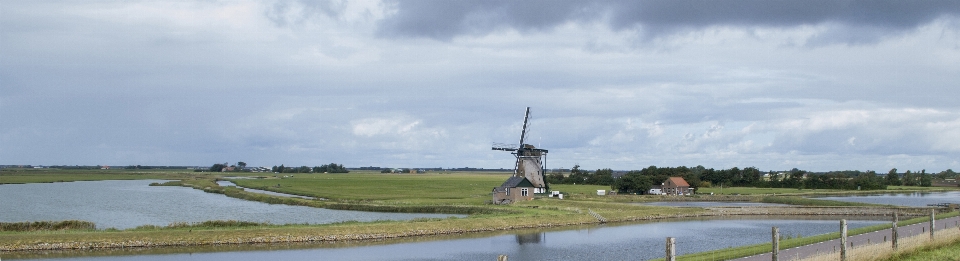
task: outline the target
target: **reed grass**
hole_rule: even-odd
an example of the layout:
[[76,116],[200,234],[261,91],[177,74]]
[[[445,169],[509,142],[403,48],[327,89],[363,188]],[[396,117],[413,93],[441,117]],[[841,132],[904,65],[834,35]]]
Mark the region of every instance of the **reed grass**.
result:
[[196,222],[192,223],[188,222],[175,222],[166,226],[146,225],[139,226],[129,230],[135,231],[169,229],[206,229],[229,228],[259,227],[270,226],[277,226],[269,223],[251,222],[247,221],[229,220],[208,220],[210,221]]
[[23,222],[0,222],[0,231],[14,231],[18,232],[37,231],[69,230],[94,230],[96,225],[92,222],[76,220],[66,220],[64,221],[45,221]]

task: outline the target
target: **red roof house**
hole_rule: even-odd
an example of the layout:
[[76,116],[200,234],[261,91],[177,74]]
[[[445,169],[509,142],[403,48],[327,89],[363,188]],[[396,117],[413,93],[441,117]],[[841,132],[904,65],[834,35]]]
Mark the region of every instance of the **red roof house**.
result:
[[662,188],[662,193],[669,195],[690,195],[691,193],[690,185],[681,177],[670,177],[663,183]]

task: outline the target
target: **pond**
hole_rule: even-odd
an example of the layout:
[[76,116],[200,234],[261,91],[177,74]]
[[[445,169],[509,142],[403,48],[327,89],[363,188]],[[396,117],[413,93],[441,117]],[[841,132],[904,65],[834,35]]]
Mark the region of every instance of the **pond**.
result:
[[818,199],[823,199],[839,201],[879,204],[916,207],[924,207],[929,204],[948,203],[960,204],[960,191],[950,191],[948,192],[925,192],[903,193],[893,193],[871,194],[819,197],[815,197]]
[[[532,230],[501,234],[466,235],[434,238],[417,238],[410,241],[386,241],[377,243],[289,244],[228,246],[180,249],[178,253],[147,254],[126,252],[126,256],[109,256],[88,252],[32,253],[19,256],[6,255],[2,258],[51,258],[60,256],[70,260],[240,260],[440,260],[496,260],[497,256],[503,254],[508,255],[510,260],[646,260],[663,257],[665,237],[676,237],[676,253],[685,254],[770,242],[771,227],[778,226],[783,236],[809,236],[839,231],[839,217],[813,217],[803,218],[752,217],[746,218],[711,219],[690,219],[617,225],[606,225],[563,230]],[[889,222],[885,220],[853,220],[848,217],[848,225],[850,229]],[[88,257],[69,257],[70,253],[85,253]]]
[[322,224],[349,221],[408,220],[418,218],[444,218],[453,216],[462,217],[465,215],[369,212],[338,210],[264,203],[238,199],[185,187],[167,186],[148,186],[154,182],[164,182],[160,180],[109,180],[105,181],[87,181],[52,183],[16,184],[0,185],[0,209],[4,210],[0,216],[0,222],[79,220],[94,222],[98,229],[112,228],[123,229],[146,225],[165,226],[174,222],[200,222],[210,220],[234,220],[280,224]]

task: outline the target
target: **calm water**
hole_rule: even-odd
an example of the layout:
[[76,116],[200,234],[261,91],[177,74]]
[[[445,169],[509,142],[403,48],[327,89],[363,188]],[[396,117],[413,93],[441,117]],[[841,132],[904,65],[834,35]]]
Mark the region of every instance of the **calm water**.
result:
[[685,202],[661,202],[639,203],[643,205],[654,206],[684,207],[749,207],[772,206],[791,206],[786,204],[765,203],[753,202],[723,202],[701,201],[689,201]]
[[889,193],[879,194],[857,195],[826,197],[816,197],[819,199],[825,199],[838,201],[883,204],[903,206],[922,207],[929,204],[946,203],[956,203],[960,204],[960,191],[952,191],[950,192],[937,192],[915,193]]
[[[265,194],[269,195],[287,197],[291,197],[309,199],[313,199],[312,197],[308,197],[304,196],[296,195],[281,193],[270,191],[256,189],[248,188],[242,188],[246,191],[249,192]],[[237,185],[230,181],[216,181],[217,184],[222,187],[236,187]]]
[[125,181],[84,181],[74,182],[0,185],[0,222],[12,222],[54,220],[82,220],[94,222],[98,228],[112,228],[125,229],[147,224],[164,226],[174,222],[198,222],[210,220],[236,220],[282,224],[302,223],[319,224],[349,221],[404,220],[419,218],[441,218],[464,215],[432,214],[388,213],[335,210],[300,206],[276,205],[232,198],[219,194],[212,194],[186,187],[164,186],[147,186],[154,182],[164,182],[159,180],[129,180]]
[[[229,261],[246,260],[480,260],[496,260],[497,255],[506,254],[510,260],[646,260],[663,257],[665,237],[676,237],[678,255],[752,244],[769,242],[771,227],[778,226],[783,235],[796,236],[807,236],[839,231],[839,217],[818,219],[768,219],[758,218],[736,219],[703,219],[596,227],[557,231],[529,231],[518,234],[505,234],[470,238],[466,236],[432,241],[397,243],[384,242],[378,245],[361,245],[313,244],[300,249],[267,249],[263,246],[251,246],[249,251],[206,252],[201,248],[190,249],[188,253],[147,254],[122,256],[66,257],[67,260],[221,260]],[[883,223],[888,221],[848,220],[849,229]],[[33,257],[49,258],[55,256],[41,253]],[[3,259],[24,257],[6,255]]]

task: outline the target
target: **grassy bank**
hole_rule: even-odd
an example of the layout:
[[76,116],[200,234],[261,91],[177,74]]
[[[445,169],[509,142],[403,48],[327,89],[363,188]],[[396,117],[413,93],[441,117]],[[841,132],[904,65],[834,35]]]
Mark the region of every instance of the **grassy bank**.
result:
[[[847,254],[847,260],[864,261],[884,261],[907,260],[960,260],[960,231],[955,226],[947,229],[938,230],[932,240],[929,234],[923,233],[911,237],[899,238],[896,250],[892,247],[890,243],[879,243],[862,245],[848,249]],[[802,261],[831,261],[840,259],[840,253],[830,252],[832,253],[822,253],[802,259]]]
[[827,200],[808,198],[793,196],[766,196],[761,198],[761,202],[767,203],[786,204],[790,205],[811,206],[879,206],[881,205],[867,203],[851,202]]
[[181,171],[163,170],[102,170],[98,169],[90,170],[79,169],[75,170],[45,169],[0,169],[0,184],[16,184],[39,183],[67,182],[80,181],[117,180],[167,179],[172,180],[183,179],[197,176],[194,172],[185,170]]
[[941,260],[960,260],[960,239],[957,239],[944,244],[937,244],[931,245],[898,254],[883,260],[890,261],[918,261]]
[[[726,260],[756,255],[770,252],[772,247],[771,243],[760,244],[726,249],[696,253],[687,255],[679,256],[677,260]],[[780,240],[780,249],[787,249],[840,238],[840,232],[803,237],[788,238]],[[893,224],[881,224],[879,225],[870,226],[848,230],[848,236],[852,236],[891,228]],[[920,217],[897,222],[898,226],[903,226],[921,223],[929,221],[929,217]],[[937,219],[948,218],[958,216],[959,212],[950,212],[942,214],[936,215]]]

